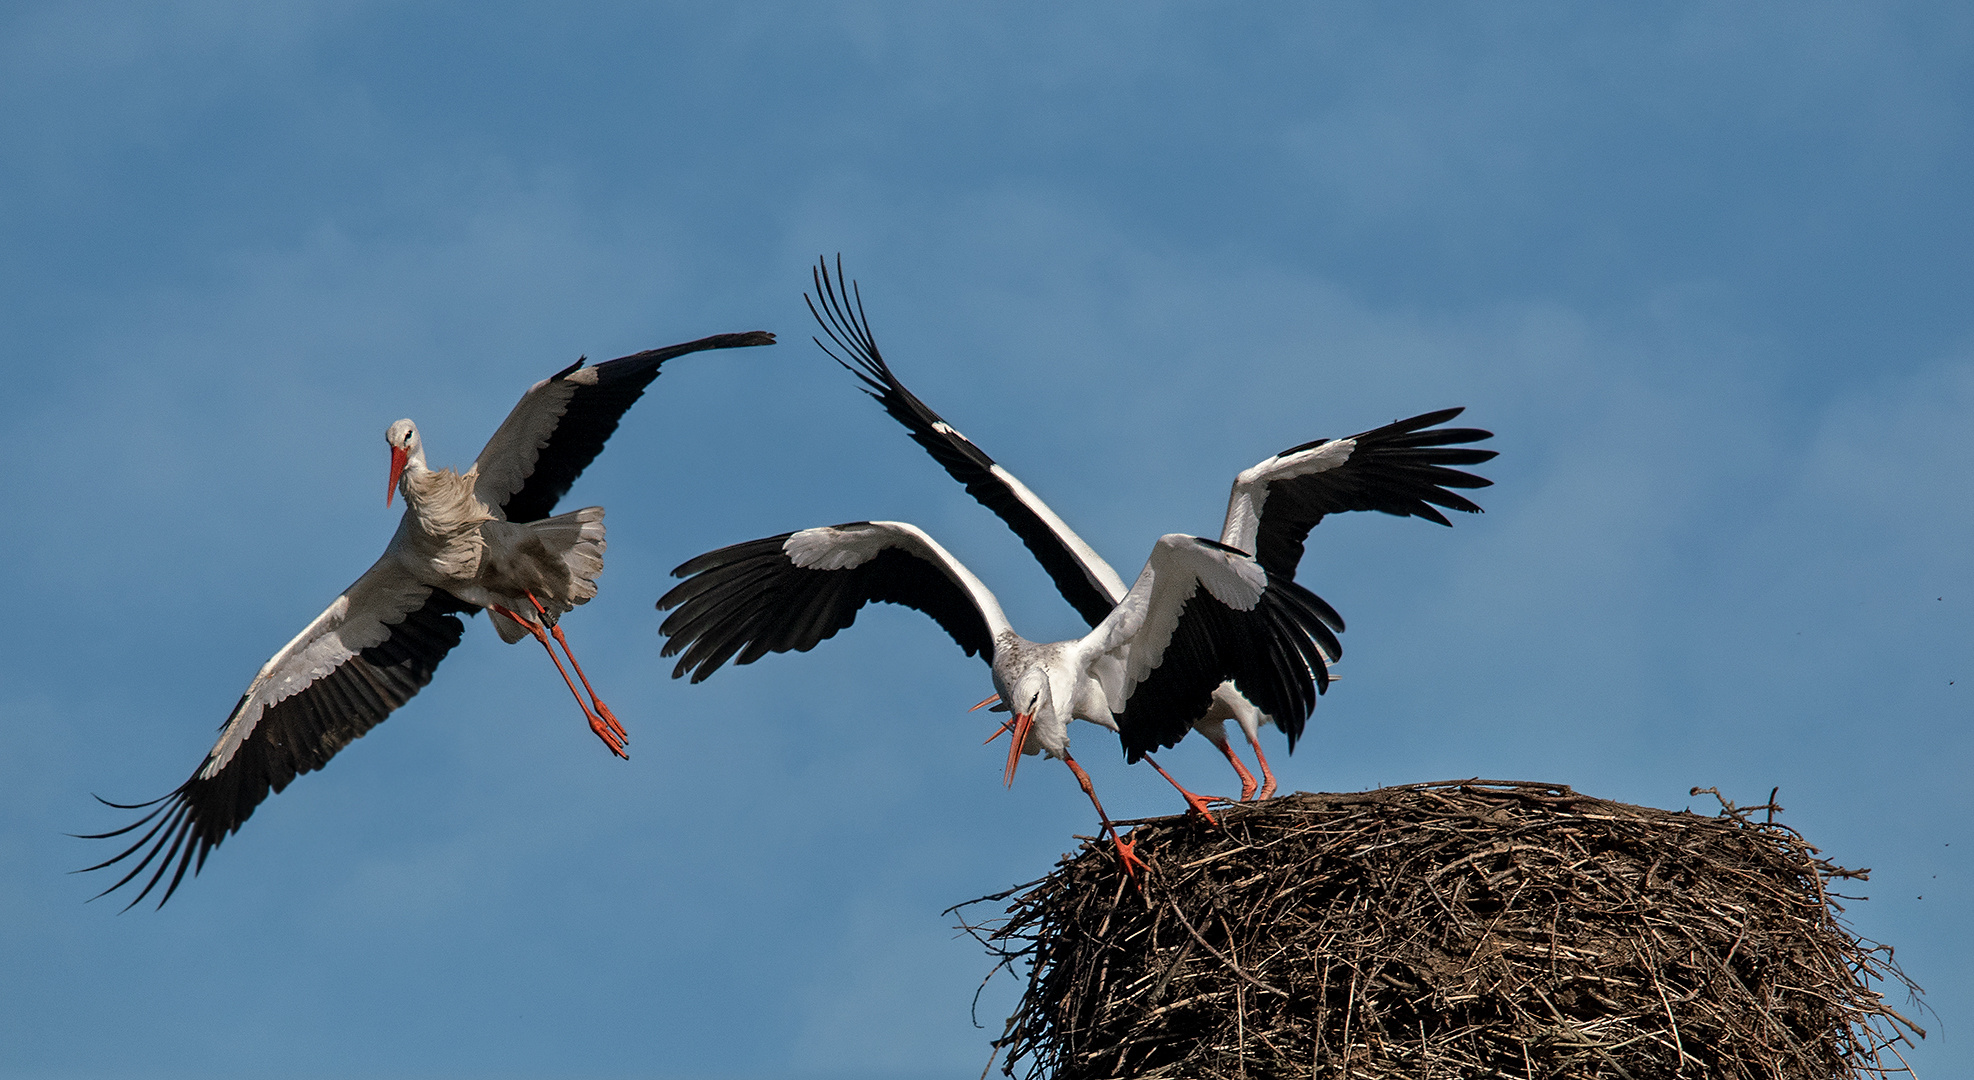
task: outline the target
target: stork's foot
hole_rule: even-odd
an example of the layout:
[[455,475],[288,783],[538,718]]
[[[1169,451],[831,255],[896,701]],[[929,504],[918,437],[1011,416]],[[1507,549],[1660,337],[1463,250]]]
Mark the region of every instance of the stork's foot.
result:
[[1191,792],[1183,788],[1179,788],[1181,793],[1187,802],[1189,807],[1188,813],[1195,813],[1204,818],[1207,822],[1220,827],[1220,823],[1210,811],[1206,797]]
[[620,744],[628,744],[628,734],[609,707],[599,699],[593,699],[594,708],[604,725],[608,727],[615,735]]
[[615,724],[615,720],[612,716],[608,722],[586,709],[590,728],[618,758],[628,759],[627,743],[622,734],[622,727]]
[[1144,869],[1145,863],[1135,854],[1135,844],[1124,839],[1113,830],[1111,837],[1125,872],[1136,883],[1140,883],[1139,871]]

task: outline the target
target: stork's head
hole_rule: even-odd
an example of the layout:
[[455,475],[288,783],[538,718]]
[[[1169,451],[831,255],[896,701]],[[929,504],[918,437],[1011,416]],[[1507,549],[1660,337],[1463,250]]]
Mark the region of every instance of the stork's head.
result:
[[386,440],[391,449],[391,464],[387,500],[388,507],[399,487],[403,473],[411,460],[423,460],[422,447],[416,425],[410,419],[402,419],[390,425],[386,433]]
[[1013,715],[1011,723],[1012,742],[1003,782],[1011,786],[1019,761],[1025,751],[1030,733],[1039,714],[1053,721],[1054,713],[1053,694],[1046,663],[1035,663],[1021,670],[1011,687],[1004,690],[1003,695]]

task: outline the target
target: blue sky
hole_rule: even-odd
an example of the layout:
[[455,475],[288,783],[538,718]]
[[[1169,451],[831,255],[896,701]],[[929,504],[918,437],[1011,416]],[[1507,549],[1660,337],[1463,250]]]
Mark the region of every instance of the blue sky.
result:
[[[1848,917],[1930,990],[1922,1076],[1974,1072],[1971,890],[1974,393],[1974,204],[1968,197],[1974,18],[1963,5],[1471,5],[651,4],[20,2],[0,12],[0,350],[9,389],[1,551],[15,572],[0,677],[0,1074],[25,1077],[927,1077],[977,1074],[1014,984],[989,986],[976,1030],[966,1009],[988,962],[940,909],[1039,875],[1093,823],[1066,769],[1030,764],[1008,792],[977,701],[988,678],[921,615],[881,608],[814,652],[673,683],[652,608],[675,564],[714,546],[815,524],[897,517],[924,525],[986,578],[1030,637],[1065,637],[1079,625],[1023,551],[808,342],[808,265],[840,250],[899,376],[1037,491],[1129,576],[1161,532],[1215,532],[1232,473],[1283,447],[1455,403],[1498,434],[1485,515],[1448,529],[1365,514],[1321,526],[1302,576],[1348,617],[1344,664],[1296,756],[1275,755],[1286,787],[1326,791],[1474,775],[1561,781],[1604,797],[1678,809],[1696,784],[1756,803],[1778,785],[1786,819],[1840,864],[1874,870]],[[89,799],[157,796],[188,775],[254,669],[371,562],[391,532],[383,428],[412,416],[435,463],[466,465],[524,387],[571,361],[754,327],[782,335],[775,349],[688,357],[669,367],[565,504],[609,507],[604,591],[564,626],[634,739],[628,764],[602,750],[533,646],[509,649],[477,619],[429,689],[377,731],[267,803],[163,912],[89,903],[99,846],[66,837],[124,822]],[[1170,791],[1085,729],[1075,747],[1123,816],[1174,811]],[[1209,791],[1233,788],[1204,743],[1165,759]]]

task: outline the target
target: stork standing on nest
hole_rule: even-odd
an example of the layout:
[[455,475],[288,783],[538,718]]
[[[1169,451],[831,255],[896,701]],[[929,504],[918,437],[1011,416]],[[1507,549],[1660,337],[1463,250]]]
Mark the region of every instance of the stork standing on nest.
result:
[[[704,350],[773,344],[772,333],[721,334],[585,367],[583,359],[529,389],[466,472],[430,469],[416,424],[400,419],[385,432],[392,457],[386,505],[401,490],[406,510],[383,556],[261,669],[221,729],[219,738],[190,779],[165,797],[142,804],[108,804],[121,809],[151,808],[137,823],[87,839],[118,837],[151,824],[134,845],[88,870],[104,869],[144,850],[143,858],[104,894],[130,883],[155,861],[156,867],[131,907],[172,873],[159,905],[170,898],[189,867],[197,874],[210,851],[241,826],[270,792],[281,792],[295,776],[318,768],[416,694],[464,633],[459,615],[485,609],[505,642],[532,635],[548,652],[594,731],[615,755],[626,756],[626,731],[589,685],[558,624],[561,615],[594,597],[605,545],[601,506],[548,516],[669,358]],[[560,643],[588,696],[576,688],[549,641]]]
[[[1089,634],[1079,639],[1038,644],[1015,633],[994,595],[967,568],[919,528],[900,522],[857,522],[795,532],[725,547],[682,564],[673,574],[686,579],[658,602],[659,610],[675,609],[662,625],[665,656],[683,654],[673,674],[701,681],[729,660],[749,664],[770,652],[805,651],[851,624],[861,606],[874,600],[901,604],[932,616],[968,654],[987,659],[997,692],[1013,711],[1012,740],[1003,780],[1011,784],[1022,755],[1041,753],[1065,762],[1094,806],[1127,869],[1139,862],[1107,817],[1088,776],[1069,753],[1068,723],[1073,717],[1091,721],[1132,739],[1132,732],[1180,729],[1207,709],[1216,687],[1227,680],[1273,715],[1304,717],[1313,709],[1326,659],[1336,656],[1339,619],[1327,603],[1293,582],[1271,574],[1251,556],[1215,541],[1173,534],[1160,538],[1139,578]],[[1212,819],[1204,803],[1150,761],[1200,813]]]
[[[1220,542],[1251,554],[1274,576],[1293,581],[1309,532],[1328,514],[1369,509],[1451,525],[1438,507],[1477,514],[1482,508],[1453,490],[1490,487],[1492,481],[1451,467],[1487,462],[1497,452],[1464,446],[1493,436],[1486,430],[1439,427],[1464,411],[1455,407],[1423,414],[1343,439],[1314,440],[1281,452],[1240,473],[1234,480]],[[817,344],[865,384],[865,388],[968,493],[1003,520],[1031,551],[1066,600],[1094,627],[1127,595],[1121,577],[1040,498],[909,391],[890,370],[871,335],[856,285],[843,279],[840,256],[834,280],[825,260],[813,272],[817,292],[809,309],[847,359],[818,340]],[[1243,801],[1255,796],[1258,783],[1228,743],[1224,721],[1235,720],[1250,743],[1263,775],[1258,797],[1270,798],[1278,785],[1258,739],[1261,726],[1280,726],[1293,753],[1306,717],[1278,715],[1260,708],[1230,684],[1223,684],[1189,727],[1210,739],[1239,775]],[[1172,745],[1186,734],[1185,728],[1138,729],[1123,736],[1129,760]]]

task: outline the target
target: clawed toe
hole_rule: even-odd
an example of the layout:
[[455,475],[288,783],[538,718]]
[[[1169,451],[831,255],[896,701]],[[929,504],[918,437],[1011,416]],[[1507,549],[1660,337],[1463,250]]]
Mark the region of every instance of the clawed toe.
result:
[[615,734],[618,741],[624,744],[628,744],[628,733],[605,703],[600,700],[594,700],[595,709],[603,721]]
[[1139,878],[1139,871],[1145,868],[1144,862],[1135,853],[1135,844],[1125,840],[1120,836],[1113,834],[1112,839],[1126,874],[1136,882]]
[[1197,814],[1208,823],[1226,832],[1226,827],[1210,810],[1207,803],[1207,797],[1203,797],[1193,793],[1187,792],[1186,797],[1188,804],[1188,814]]
[[600,719],[593,716],[590,719],[590,726],[593,732],[603,741],[613,754],[621,758],[628,759],[628,755],[625,742],[618,733]]

